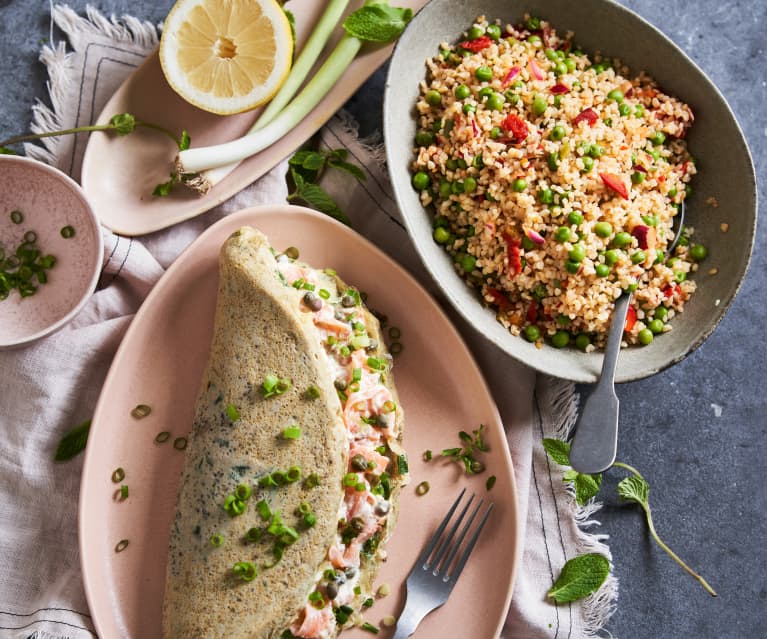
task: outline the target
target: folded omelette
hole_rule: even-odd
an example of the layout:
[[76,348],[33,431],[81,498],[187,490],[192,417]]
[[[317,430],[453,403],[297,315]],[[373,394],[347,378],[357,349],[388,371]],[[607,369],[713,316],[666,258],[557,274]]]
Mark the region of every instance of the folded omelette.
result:
[[163,612],[163,637],[185,639],[289,638],[324,639],[335,637],[342,628],[359,622],[362,606],[370,597],[377,564],[384,556],[383,545],[394,523],[398,493],[407,476],[407,462],[401,447],[402,413],[391,378],[391,359],[384,345],[378,320],[365,308],[356,289],[346,286],[331,269],[318,270],[298,261],[295,249],[277,254],[260,231],[246,227],[234,233],[222,247],[214,332],[189,440],[171,533]]

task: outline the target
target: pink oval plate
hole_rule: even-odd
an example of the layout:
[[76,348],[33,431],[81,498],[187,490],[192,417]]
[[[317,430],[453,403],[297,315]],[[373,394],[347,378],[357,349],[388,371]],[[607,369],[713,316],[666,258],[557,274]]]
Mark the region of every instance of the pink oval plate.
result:
[[[48,282],[39,286],[35,295],[24,298],[15,290],[4,300],[0,301],[0,350],[24,345],[60,329],[80,311],[96,287],[103,256],[102,237],[98,222],[81,188],[70,178],[60,171],[43,163],[20,156],[0,155],[0,243],[6,255],[13,254],[27,232],[32,231],[37,235],[36,244],[43,255],[54,255],[56,264],[46,272]],[[13,210],[21,211],[23,218],[22,222],[16,225],[9,216]],[[61,229],[66,226],[72,226],[76,233],[70,238],[61,237]]]
[[[86,591],[94,622],[101,638],[160,638],[167,546],[184,453],[173,448],[172,441],[188,433],[202,372],[208,356],[217,287],[217,263],[220,246],[232,232],[247,224],[262,230],[277,250],[298,246],[302,259],[317,267],[334,267],[342,278],[367,292],[369,305],[388,316],[389,325],[401,328],[403,351],[395,360],[394,375],[405,414],[405,446],[409,453],[412,482],[403,492],[399,521],[388,547],[388,561],[383,565],[377,582],[391,584],[392,595],[377,601],[365,617],[378,626],[384,616],[400,613],[404,598],[404,580],[421,548],[463,486],[497,505],[448,604],[425,619],[415,636],[452,637],[456,628],[471,628],[471,636],[489,638],[499,634],[510,600],[517,561],[516,496],[511,461],[501,421],[486,384],[467,347],[440,308],[408,273],[361,236],[331,219],[301,207],[280,205],[247,209],[227,217],[210,227],[175,262],[146,299],[124,338],[107,377],[93,419],[82,478],[79,515],[80,547]],[[483,474],[467,478],[456,463],[439,458],[439,450],[460,445],[458,431],[475,429],[485,423],[491,451],[484,456],[488,470]],[[130,497],[116,502],[112,471],[122,466]],[[151,406],[151,415],[137,421],[129,414],[138,403]],[[417,483],[429,480],[431,491],[421,498],[414,493]],[[153,441],[160,431],[171,431],[171,439],[162,445]],[[498,476],[496,486],[488,494],[484,483],[490,474]],[[345,632],[350,639],[371,636],[362,630]],[[129,547],[117,554],[114,549],[121,539],[129,540]],[[436,452],[429,464],[421,459],[426,448]]]
[[[246,160],[226,178],[204,196],[198,196],[188,189],[179,186],[167,197],[152,197],[154,186],[167,181],[178,149],[166,135],[142,128],[125,137],[97,134],[90,135],[83,162],[81,181],[101,222],[116,233],[130,236],[143,235],[172,225],[200,214],[220,204],[268,171],[312,136],[353,94],[374,71],[389,58],[394,45],[380,46],[366,45],[329,93],[292,131],[270,147]],[[97,123],[107,123],[114,114],[129,112],[144,121],[161,125],[179,134],[183,128],[189,132],[193,146],[205,146],[235,139],[245,134],[255,120],[259,110],[231,116],[217,116],[192,106],[175,93],[166,82],[156,52],[123,83],[108,102],[97,119]],[[302,46],[322,12],[323,2],[291,2],[290,9],[295,15],[297,51]],[[343,30],[339,25],[324,51],[326,56],[341,38]],[[418,10],[425,0],[402,0],[397,5]],[[363,0],[351,0],[347,14],[363,5]]]

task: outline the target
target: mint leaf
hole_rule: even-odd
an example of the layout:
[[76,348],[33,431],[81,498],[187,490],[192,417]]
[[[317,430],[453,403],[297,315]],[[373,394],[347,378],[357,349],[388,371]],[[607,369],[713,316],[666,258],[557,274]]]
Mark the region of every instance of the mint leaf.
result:
[[620,481],[617,487],[618,495],[625,500],[629,501],[633,501],[641,505],[643,508],[649,506],[649,484],[645,479],[632,474]]
[[349,35],[364,41],[378,42],[383,43],[390,42],[400,35],[411,18],[413,14],[411,9],[392,7],[384,3],[373,3],[362,7],[348,16],[342,25]]
[[331,158],[328,159],[328,165],[332,167],[349,173],[360,181],[366,181],[366,174],[357,165],[341,160]]
[[602,474],[587,474],[577,473],[573,481],[574,485],[576,502],[580,505],[584,504],[598,493],[601,484]]
[[553,461],[562,466],[570,466],[569,453],[570,455],[570,444],[560,439],[544,438],[542,443],[544,448]]
[[559,576],[547,595],[559,603],[566,603],[580,599],[598,590],[608,576],[610,569],[609,562],[605,556],[597,553],[589,553],[572,558],[565,563]]
[[350,220],[340,209],[334,200],[319,186],[315,184],[307,183],[302,181],[301,187],[296,183],[296,191],[287,198],[291,200],[296,199],[301,199],[311,207],[340,221],[349,226]]
[[87,442],[91,424],[91,420],[87,420],[70,431],[62,438],[58,446],[54,457],[55,461],[66,461],[76,456],[85,449]]

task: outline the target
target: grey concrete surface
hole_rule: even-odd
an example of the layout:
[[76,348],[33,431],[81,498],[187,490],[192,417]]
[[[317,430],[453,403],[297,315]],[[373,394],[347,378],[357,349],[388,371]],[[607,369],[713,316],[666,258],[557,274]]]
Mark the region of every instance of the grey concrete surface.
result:
[[[764,320],[767,295],[767,225],[764,219],[767,181],[767,4],[761,0],[698,0],[628,0],[623,3],[663,30],[697,62],[728,99],[746,135],[754,159],[762,200],[756,245],[746,282],[723,322],[705,344],[683,362],[651,378],[619,387],[623,413],[618,458],[639,468],[652,485],[651,502],[657,530],[666,542],[708,579],[720,595],[714,600],[651,541],[638,507],[620,504],[613,490],[621,475],[610,471],[602,491],[606,505],[598,515],[601,533],[608,534],[621,590],[617,608],[608,626],[614,636],[625,638],[754,638],[767,636],[767,495],[764,476],[764,451],[767,440],[767,324]],[[46,100],[45,73],[37,58],[42,39],[49,38],[48,3],[42,0],[0,0],[0,69],[7,74],[0,103],[0,139],[27,129],[34,99]],[[360,120],[363,134],[380,128],[383,73],[377,73],[347,105]],[[171,4],[170,0],[90,0],[104,12],[127,13],[160,22]],[[69,0],[71,7],[83,10],[87,0]]]

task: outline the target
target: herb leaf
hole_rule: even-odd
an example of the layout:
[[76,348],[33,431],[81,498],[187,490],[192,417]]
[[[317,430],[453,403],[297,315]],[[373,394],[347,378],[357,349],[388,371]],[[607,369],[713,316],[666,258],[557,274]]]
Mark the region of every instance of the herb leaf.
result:
[[390,42],[400,35],[411,18],[413,14],[411,9],[392,7],[385,3],[375,3],[366,5],[349,15],[342,24],[348,34],[361,40],[381,43]]
[[54,457],[55,461],[66,461],[76,456],[85,449],[87,442],[91,424],[91,420],[87,420],[74,428],[64,435],[59,443]]
[[585,474],[577,473],[573,481],[576,501],[580,505],[584,505],[587,501],[598,494],[600,487],[602,478],[601,474]]
[[633,501],[639,504],[644,508],[649,506],[649,484],[644,478],[632,475],[620,481],[617,487],[617,491],[620,497],[628,501]]
[[567,603],[584,597],[598,590],[608,576],[610,569],[609,562],[605,556],[597,553],[589,553],[572,558],[565,563],[559,576],[547,595],[559,603]]
[[137,124],[135,116],[129,113],[122,113],[114,115],[110,118],[109,123],[114,131],[121,136],[127,135],[134,131]]
[[332,217],[348,225],[350,224],[350,220],[340,209],[335,201],[319,185],[305,182],[301,178],[300,183],[295,178],[295,171],[294,173],[294,180],[296,183],[296,190],[287,197],[290,200],[300,199],[319,211]]
[[569,443],[559,439],[549,438],[544,438],[542,443],[544,448],[554,462],[563,466],[570,466],[569,453],[570,455],[570,445]]
[[348,162],[330,157],[327,161],[328,166],[341,170],[351,174],[360,181],[365,181],[366,177],[365,173],[358,166]]

